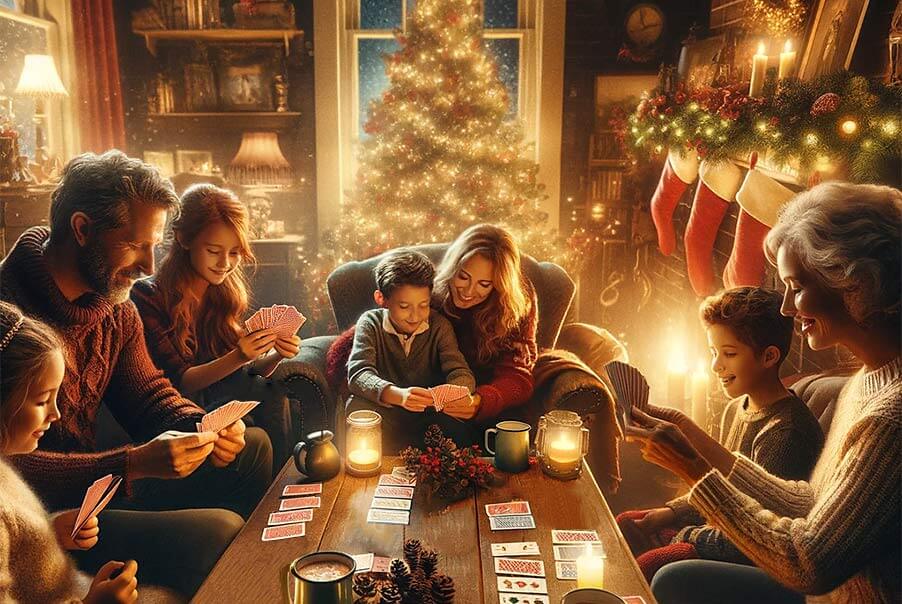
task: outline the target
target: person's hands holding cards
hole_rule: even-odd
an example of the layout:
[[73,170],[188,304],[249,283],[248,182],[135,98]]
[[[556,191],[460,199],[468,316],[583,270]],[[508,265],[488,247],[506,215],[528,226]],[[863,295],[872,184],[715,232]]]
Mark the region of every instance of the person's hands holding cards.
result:
[[184,478],[195,471],[213,451],[218,434],[208,432],[192,433],[168,430],[145,444],[129,449],[129,474],[131,479],[146,478],[158,478],[167,479]]
[[272,327],[255,330],[245,335],[238,340],[237,349],[242,358],[246,362],[251,362],[271,350],[276,344],[279,337],[279,333],[275,327]]
[[58,513],[52,516],[52,524],[59,544],[66,550],[87,550],[96,545],[99,539],[99,523],[96,516],[89,517],[73,537],[72,533],[79,515],[79,508]]
[[234,461],[237,456],[244,448],[246,443],[244,438],[246,427],[243,421],[239,419],[217,433],[217,437],[214,443],[211,459],[211,463],[216,467],[223,467],[227,466]]
[[401,395],[401,402],[400,406],[406,410],[413,412],[422,412],[428,407],[433,406],[433,399],[430,390],[420,387],[399,388]]
[[109,561],[99,569],[84,600],[84,604],[124,604],[135,602],[138,597],[137,587],[138,583],[136,574],[138,567],[137,562],[132,559],[124,563],[117,561]]

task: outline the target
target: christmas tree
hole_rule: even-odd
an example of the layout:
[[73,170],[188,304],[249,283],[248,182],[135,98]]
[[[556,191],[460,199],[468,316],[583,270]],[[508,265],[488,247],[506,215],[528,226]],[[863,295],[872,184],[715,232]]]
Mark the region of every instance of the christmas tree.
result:
[[363,128],[367,135],[361,145],[355,188],[344,207],[338,227],[326,235],[324,248],[332,254],[332,267],[353,259],[364,258],[398,246],[451,240],[473,223],[490,222],[510,228],[526,251],[544,259],[567,261],[549,230],[547,214],[537,208],[546,196],[537,180],[538,165],[528,158],[532,149],[524,142],[521,125],[511,118],[509,98],[493,58],[483,44],[483,23],[480,0],[418,0],[405,34],[396,34],[401,49],[385,59],[390,86],[369,108],[369,118]]

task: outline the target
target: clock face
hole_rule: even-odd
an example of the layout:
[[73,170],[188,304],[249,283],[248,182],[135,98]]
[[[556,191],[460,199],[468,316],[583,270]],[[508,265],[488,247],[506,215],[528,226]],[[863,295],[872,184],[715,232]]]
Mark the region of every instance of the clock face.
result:
[[629,39],[635,44],[641,46],[651,46],[661,37],[664,27],[664,15],[657,5],[646,3],[641,3],[631,8],[626,18],[625,27]]

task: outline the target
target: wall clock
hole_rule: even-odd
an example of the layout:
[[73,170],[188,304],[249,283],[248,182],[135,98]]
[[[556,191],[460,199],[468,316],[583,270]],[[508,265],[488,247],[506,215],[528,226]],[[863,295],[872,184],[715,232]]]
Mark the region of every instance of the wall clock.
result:
[[640,48],[647,48],[654,45],[661,38],[664,29],[665,19],[663,12],[657,5],[649,3],[639,3],[628,10],[624,25],[627,36],[631,43]]

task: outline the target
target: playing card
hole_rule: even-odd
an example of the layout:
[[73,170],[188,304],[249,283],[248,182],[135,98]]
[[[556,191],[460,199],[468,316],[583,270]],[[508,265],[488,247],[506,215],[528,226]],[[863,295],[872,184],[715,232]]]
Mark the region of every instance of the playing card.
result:
[[374,497],[371,504],[371,508],[380,509],[410,510],[412,501],[408,499],[402,499],[382,498]]
[[572,561],[555,561],[556,578],[560,580],[577,580],[577,575],[576,562]]
[[539,577],[545,577],[544,563],[540,560],[533,560],[518,558],[494,558],[495,574],[520,575]]
[[374,557],[374,553],[368,553],[364,554],[360,554],[350,556],[356,561],[356,568],[355,573],[366,572],[372,568]]
[[499,592],[534,593],[547,594],[547,584],[545,579],[530,577],[497,577],[497,587]]
[[411,487],[416,486],[416,478],[399,477],[391,474],[382,474],[379,479],[378,485],[383,486],[409,486]]
[[511,542],[509,543],[495,543],[491,544],[492,556],[515,556],[536,555],[540,554],[537,542]]
[[282,493],[282,497],[289,497],[311,495],[317,495],[322,493],[322,483],[316,483],[314,484],[290,485],[285,486]]
[[630,407],[636,407],[643,411],[647,410],[649,394],[649,386],[645,377],[635,368],[625,363],[613,361],[604,366],[614,388],[619,405],[624,413],[625,423],[629,424]]
[[552,530],[552,540],[553,544],[566,544],[575,543],[600,542],[597,532],[593,530]]
[[625,601],[625,604],[646,604],[646,602],[642,596],[623,596],[623,600]]
[[279,510],[282,511],[292,510],[306,508],[319,508],[321,503],[319,496],[307,496],[303,497],[291,498],[281,500]]
[[106,506],[112,498],[122,482],[122,477],[109,474],[98,479],[87,489],[75,521],[71,535],[73,539],[90,518],[98,515]]
[[367,516],[367,522],[374,523],[401,524],[409,524],[409,518],[410,514],[409,511],[377,509],[370,509]]
[[[586,555],[587,551],[587,544],[580,544],[578,545],[553,545],[554,557],[555,561],[574,561],[581,556]],[[589,546],[591,555],[605,557],[604,549],[600,543],[594,543]]]
[[416,475],[413,473],[408,471],[405,467],[401,466],[397,466],[392,468],[391,475],[397,478],[405,479],[411,481],[416,481]]
[[304,509],[288,511],[276,512],[271,513],[268,520],[268,525],[272,526],[311,521],[313,517],[313,510],[308,508],[309,509]]
[[499,604],[550,604],[549,598],[545,595],[533,594],[529,595],[505,593],[499,593]]
[[414,490],[412,487],[398,486],[379,486],[375,488],[374,497],[396,498],[409,499],[413,499]]
[[498,516],[490,517],[490,526],[491,530],[507,530],[530,529],[534,529],[536,525],[531,515],[525,516]]
[[261,536],[263,541],[271,541],[297,537],[301,537],[305,535],[305,523],[299,523],[295,524],[290,524],[279,526],[265,527]]
[[503,516],[526,515],[531,514],[529,503],[525,501],[513,501],[505,503],[485,504],[486,513],[491,517],[494,516]]
[[236,421],[244,416],[260,404],[258,401],[232,401],[203,416],[199,425],[199,431],[204,432],[217,432],[229,426]]
[[429,388],[430,393],[433,399],[434,405],[437,411],[442,411],[445,405],[452,401],[468,396],[471,393],[467,387],[453,384],[443,384],[441,385]]
[[373,562],[371,572],[376,573],[388,573],[390,569],[391,558],[379,556],[375,556]]

